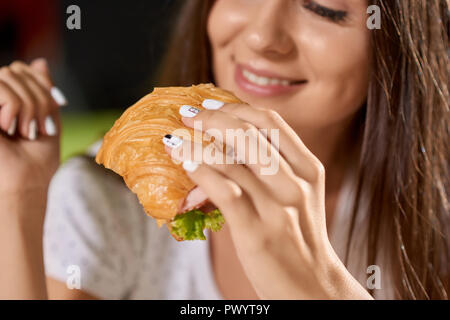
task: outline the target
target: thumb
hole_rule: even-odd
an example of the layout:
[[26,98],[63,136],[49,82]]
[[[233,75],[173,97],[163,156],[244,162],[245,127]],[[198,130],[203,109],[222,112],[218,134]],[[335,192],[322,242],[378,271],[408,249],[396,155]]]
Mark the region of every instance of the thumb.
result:
[[48,87],[52,87],[53,85],[51,79],[50,71],[49,68],[47,60],[44,58],[37,58],[31,62],[30,67],[34,70],[40,73],[41,77],[39,78],[43,79]]

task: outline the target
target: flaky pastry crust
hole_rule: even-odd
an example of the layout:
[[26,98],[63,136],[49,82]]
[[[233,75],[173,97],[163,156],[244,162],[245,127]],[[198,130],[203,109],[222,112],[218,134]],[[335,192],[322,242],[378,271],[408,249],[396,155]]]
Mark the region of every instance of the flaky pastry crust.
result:
[[100,164],[122,176],[129,189],[136,194],[146,213],[156,219],[159,225],[169,222],[176,216],[181,205],[188,194],[195,186],[186,174],[181,165],[173,162],[170,155],[166,153],[162,140],[165,135],[171,134],[178,129],[185,129],[193,140],[193,130],[182,123],[179,108],[183,105],[190,105],[203,110],[202,103],[205,99],[213,99],[229,103],[242,103],[232,93],[218,88],[211,84],[202,84],[197,86],[187,87],[177,87],[157,88],[151,93],[126,110],[105,136],[101,148],[96,157],[96,162]]

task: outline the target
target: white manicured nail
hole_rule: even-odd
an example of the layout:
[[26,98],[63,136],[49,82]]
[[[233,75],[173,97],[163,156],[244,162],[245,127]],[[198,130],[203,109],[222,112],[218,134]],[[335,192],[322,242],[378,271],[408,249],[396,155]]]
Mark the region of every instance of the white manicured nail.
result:
[[202,105],[205,109],[212,110],[217,110],[223,107],[224,105],[224,103],[220,101],[212,99],[205,99],[202,104]]
[[55,101],[59,106],[63,106],[67,105],[67,100],[65,96],[60,89],[56,87],[52,87],[50,91],[51,95]]
[[57,133],[57,128],[55,123],[52,117],[51,116],[47,116],[45,120],[45,127],[46,133],[50,136],[55,136]]
[[185,160],[183,163],[183,168],[188,172],[192,172],[196,171],[199,165],[199,164],[190,160]]
[[192,106],[187,105],[183,105],[179,110],[180,115],[187,118],[192,118],[196,116],[201,110]]
[[14,118],[7,132],[9,136],[13,136],[15,133],[17,126],[17,118]]
[[37,136],[37,123],[35,119],[34,119],[30,121],[29,126],[29,131],[28,136],[29,140],[33,141],[36,140]]
[[163,143],[167,146],[171,148],[177,148],[182,145],[183,141],[182,139],[177,136],[168,134],[169,135],[165,135],[163,139]]

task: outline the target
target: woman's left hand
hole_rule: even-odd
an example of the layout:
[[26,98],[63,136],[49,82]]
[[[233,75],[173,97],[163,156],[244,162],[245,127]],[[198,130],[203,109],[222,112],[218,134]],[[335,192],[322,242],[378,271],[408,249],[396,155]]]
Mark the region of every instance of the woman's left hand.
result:
[[[327,235],[325,208],[325,171],[323,165],[305,146],[298,136],[276,112],[243,104],[226,104],[218,110],[204,110],[191,117],[182,117],[186,126],[194,128],[194,121],[201,121],[203,131],[221,133],[213,137],[224,145],[233,146],[233,156],[241,160],[241,164],[222,164],[209,161],[199,163],[193,162],[188,153],[171,152],[173,157],[184,162],[184,166],[190,178],[204,191],[223,214],[230,228],[231,235],[239,258],[248,278],[261,299],[371,299],[370,295],[350,274],[334,252]],[[261,161],[261,153],[270,157],[270,161]],[[237,138],[239,143],[233,142]]]

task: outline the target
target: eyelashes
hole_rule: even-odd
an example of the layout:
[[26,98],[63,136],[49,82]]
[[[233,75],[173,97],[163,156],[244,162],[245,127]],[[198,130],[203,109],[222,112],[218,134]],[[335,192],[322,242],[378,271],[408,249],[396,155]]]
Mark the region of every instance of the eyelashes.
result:
[[346,11],[330,9],[319,4],[312,0],[305,0],[303,6],[308,10],[309,10],[318,15],[328,19],[334,22],[341,22],[345,20],[347,16],[347,12]]

